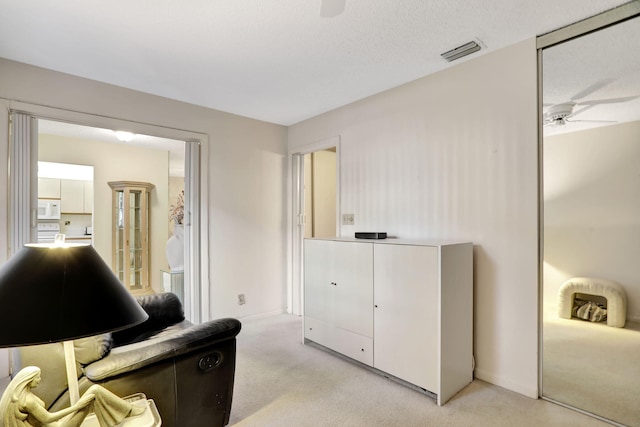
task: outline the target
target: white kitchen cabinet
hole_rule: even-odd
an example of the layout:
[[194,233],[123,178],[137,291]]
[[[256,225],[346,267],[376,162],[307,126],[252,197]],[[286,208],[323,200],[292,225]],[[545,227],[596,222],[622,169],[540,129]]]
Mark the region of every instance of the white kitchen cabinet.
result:
[[83,208],[84,208],[83,212],[89,214],[93,213],[93,181],[83,181],[84,186],[83,191],[84,199]]
[[60,179],[54,178],[38,178],[38,198],[45,199],[61,199],[61,194]]
[[[440,406],[473,380],[473,306],[472,243],[412,242],[392,239],[375,241],[348,239],[305,239],[305,339],[316,342],[434,394]],[[358,299],[317,291],[315,287],[340,275],[328,267],[340,263],[339,271],[353,268],[351,276],[360,278]],[[352,306],[355,313],[363,317],[362,322],[373,325],[373,335],[345,333],[343,324],[338,324],[328,313],[337,310],[336,306]],[[348,340],[358,343],[357,337],[370,338],[374,357],[364,360],[345,351],[343,341]],[[343,248],[348,246],[355,253],[362,254],[357,263],[349,263]],[[370,274],[361,270],[367,255],[370,260]],[[366,304],[372,304],[373,310],[366,310]],[[320,331],[315,331],[320,320]]]
[[93,192],[93,181],[65,179],[61,179],[60,183],[61,205],[63,213],[74,214],[92,214]]
[[84,185],[83,181],[66,179],[60,179],[61,191],[61,205],[63,213],[84,213]]

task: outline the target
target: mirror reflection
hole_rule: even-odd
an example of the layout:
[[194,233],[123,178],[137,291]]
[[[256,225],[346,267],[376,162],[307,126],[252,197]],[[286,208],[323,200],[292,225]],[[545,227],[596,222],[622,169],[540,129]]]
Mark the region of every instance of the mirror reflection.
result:
[[636,18],[543,50],[543,101],[544,105],[543,170],[543,293],[542,390],[545,397],[629,426],[640,426],[640,282],[640,54],[640,18]]

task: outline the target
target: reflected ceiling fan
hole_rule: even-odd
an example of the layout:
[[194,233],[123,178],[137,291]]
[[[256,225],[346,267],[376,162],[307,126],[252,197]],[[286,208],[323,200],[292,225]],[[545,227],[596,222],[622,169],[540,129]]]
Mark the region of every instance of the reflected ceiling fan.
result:
[[588,100],[581,101],[581,99],[609,84],[614,79],[607,79],[590,86],[584,90],[571,97],[569,101],[557,104],[543,104],[548,107],[544,114],[544,126],[563,126],[569,123],[577,122],[602,123],[615,123],[615,121],[609,120],[585,120],[575,119],[574,117],[597,105],[604,104],[610,104],[626,102],[638,98],[638,96],[623,97],[606,99]]
[[345,0],[321,0],[321,4],[320,15],[325,18],[332,18],[337,16],[344,12],[345,6]]

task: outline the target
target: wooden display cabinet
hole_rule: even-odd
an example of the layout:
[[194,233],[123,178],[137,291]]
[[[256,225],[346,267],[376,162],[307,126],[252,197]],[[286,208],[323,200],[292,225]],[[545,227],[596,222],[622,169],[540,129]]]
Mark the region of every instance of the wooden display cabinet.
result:
[[112,224],[113,234],[112,246],[113,250],[112,267],[117,276],[132,294],[141,294],[152,293],[149,277],[149,200],[154,184],[144,182],[122,181],[116,181],[107,183],[113,189],[113,220]]

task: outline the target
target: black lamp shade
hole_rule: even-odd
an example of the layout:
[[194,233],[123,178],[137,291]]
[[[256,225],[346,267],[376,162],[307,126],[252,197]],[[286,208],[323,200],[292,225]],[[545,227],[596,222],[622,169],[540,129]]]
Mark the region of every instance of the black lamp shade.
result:
[[102,259],[92,246],[75,244],[53,245],[30,244],[24,246],[0,268],[0,347],[8,347],[47,343],[80,338],[127,328],[143,322],[149,317]]

